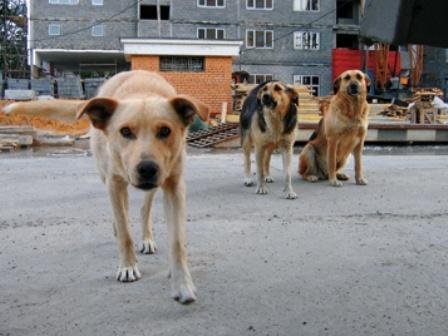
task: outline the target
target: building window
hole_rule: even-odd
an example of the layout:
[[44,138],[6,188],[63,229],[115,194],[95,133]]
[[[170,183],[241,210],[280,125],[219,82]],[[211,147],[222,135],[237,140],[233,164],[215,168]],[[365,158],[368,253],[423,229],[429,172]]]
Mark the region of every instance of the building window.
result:
[[160,56],[160,71],[183,72],[203,72],[205,68],[205,61],[204,57],[199,57],[177,56]]
[[268,10],[272,10],[273,8],[273,1],[275,0],[246,0],[246,8],[249,9],[255,9]]
[[[140,5],[140,19],[143,20],[158,20],[157,7],[156,5]],[[160,20],[169,20],[170,16],[170,6],[161,5],[160,8]]]
[[48,29],[48,35],[53,36],[57,36],[61,35],[61,28],[60,24],[49,24]]
[[79,4],[79,0],[49,0],[49,4],[60,5],[77,5]]
[[319,50],[320,48],[320,33],[318,32],[295,32],[294,35],[294,49],[305,50]]
[[92,2],[91,2],[93,6],[103,6],[103,0],[92,0]]
[[271,74],[252,74],[250,75],[249,76],[248,83],[253,84],[260,84],[264,82],[273,80],[273,75]]
[[95,25],[94,27],[93,25],[91,32],[92,36],[96,37],[100,37],[104,36],[104,25]]
[[246,47],[249,48],[272,49],[273,47],[273,31],[267,30],[257,31],[259,30],[247,30],[246,33]]
[[207,8],[211,7],[216,8],[224,8],[225,6],[225,0],[197,0],[197,6],[199,7],[203,7]]
[[320,92],[320,78],[319,76],[311,75],[294,75],[293,78],[294,85],[302,85],[306,86],[311,90],[313,95],[315,96],[319,96]]
[[293,10],[296,11],[318,11],[320,10],[319,1],[320,0],[294,0]]
[[216,28],[198,28],[197,31],[197,36],[199,39],[218,40],[224,40],[225,38],[225,31],[224,29]]

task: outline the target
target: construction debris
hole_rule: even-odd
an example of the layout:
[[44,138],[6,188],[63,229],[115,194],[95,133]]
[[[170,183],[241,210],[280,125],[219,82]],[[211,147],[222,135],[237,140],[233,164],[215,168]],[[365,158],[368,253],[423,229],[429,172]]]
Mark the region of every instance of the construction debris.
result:
[[211,127],[207,129],[189,133],[187,137],[187,142],[190,146],[198,148],[204,148],[211,147],[216,144],[236,138],[240,136],[239,124],[229,124],[220,124],[217,126]]

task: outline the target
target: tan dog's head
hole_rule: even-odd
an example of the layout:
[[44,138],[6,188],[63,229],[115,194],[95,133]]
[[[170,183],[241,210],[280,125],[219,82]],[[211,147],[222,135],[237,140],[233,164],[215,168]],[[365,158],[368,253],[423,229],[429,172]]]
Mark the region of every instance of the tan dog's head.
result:
[[351,96],[367,95],[368,89],[370,85],[370,80],[368,76],[362,72],[358,70],[349,70],[342,73],[334,82],[333,89],[335,94],[341,93]]
[[259,106],[264,106],[271,110],[280,112],[281,114],[283,111],[287,112],[288,108],[291,103],[298,105],[298,100],[299,100],[297,92],[292,88],[281,82],[277,81],[272,81],[265,84],[260,88],[257,94],[257,101]]
[[78,118],[85,114],[88,116],[93,126],[103,132],[108,142],[115,170],[134,186],[144,190],[148,190],[162,185],[166,179],[175,173],[174,169],[179,169],[180,155],[183,151],[187,126],[192,122],[195,114],[199,114],[204,116],[208,114],[208,107],[190,97],[179,95],[168,99],[161,97],[152,97],[145,99],[126,100],[118,101],[113,99],[100,97],[91,99],[78,113]]

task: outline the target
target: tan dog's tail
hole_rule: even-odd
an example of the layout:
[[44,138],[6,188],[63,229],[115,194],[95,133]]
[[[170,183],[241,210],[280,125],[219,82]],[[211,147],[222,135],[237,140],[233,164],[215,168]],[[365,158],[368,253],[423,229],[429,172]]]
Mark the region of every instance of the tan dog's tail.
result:
[[77,112],[85,103],[85,101],[79,100],[61,100],[48,100],[25,102],[16,102],[8,105],[3,108],[3,112],[7,114],[18,114],[27,115],[35,117],[42,117],[50,119],[54,119],[66,122],[75,122]]

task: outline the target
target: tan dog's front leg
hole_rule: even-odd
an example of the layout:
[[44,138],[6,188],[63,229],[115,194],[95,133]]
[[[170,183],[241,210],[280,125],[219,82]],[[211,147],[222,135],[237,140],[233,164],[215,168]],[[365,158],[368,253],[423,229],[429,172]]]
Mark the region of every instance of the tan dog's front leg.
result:
[[364,178],[363,174],[362,161],[362,155],[364,147],[364,137],[361,142],[355,147],[353,154],[354,154],[355,164],[355,176],[356,184],[359,185],[367,185],[368,181]]
[[295,199],[297,198],[297,194],[293,191],[291,181],[291,161],[293,154],[293,150],[292,145],[289,145],[289,146],[285,148],[282,154],[283,163],[283,167],[285,174],[285,185],[284,190],[286,193],[286,198],[289,199]]
[[270,174],[271,159],[273,151],[273,149],[268,149],[266,152],[264,160],[264,174],[266,183],[273,183],[274,181],[274,180]]
[[326,141],[328,142],[327,149],[327,156],[328,172],[330,186],[331,185],[335,187],[339,187],[342,186],[342,182],[338,181],[337,178],[336,174],[337,158],[337,140],[333,138],[330,138]]
[[196,300],[195,289],[189,270],[187,262],[187,257],[185,231],[186,216],[185,211],[185,187],[183,182],[177,179],[170,179],[164,186],[164,205],[169,234],[170,246],[170,272],[172,284],[172,297],[181,303],[186,304],[190,303]]
[[244,185],[248,187],[253,186],[254,183],[252,178],[251,171],[251,160],[250,156],[251,154],[252,146],[251,142],[247,139],[243,142],[244,162],[244,168],[245,174]]
[[119,177],[113,177],[106,181],[115,219],[115,224],[120,262],[116,277],[120,282],[130,282],[138,280],[141,276],[137,266],[137,261],[133,246],[133,241],[129,230],[128,207],[128,200],[127,183]]
[[257,188],[256,193],[259,194],[267,194],[266,181],[264,174],[264,167],[266,151],[262,146],[256,146],[255,149],[256,158],[257,172]]
[[157,190],[152,190],[147,192],[145,196],[144,203],[141,209],[142,230],[142,234],[143,238],[142,245],[140,252],[144,254],[153,254],[157,251],[157,246],[153,238],[152,224],[151,211],[152,204],[156,191]]

